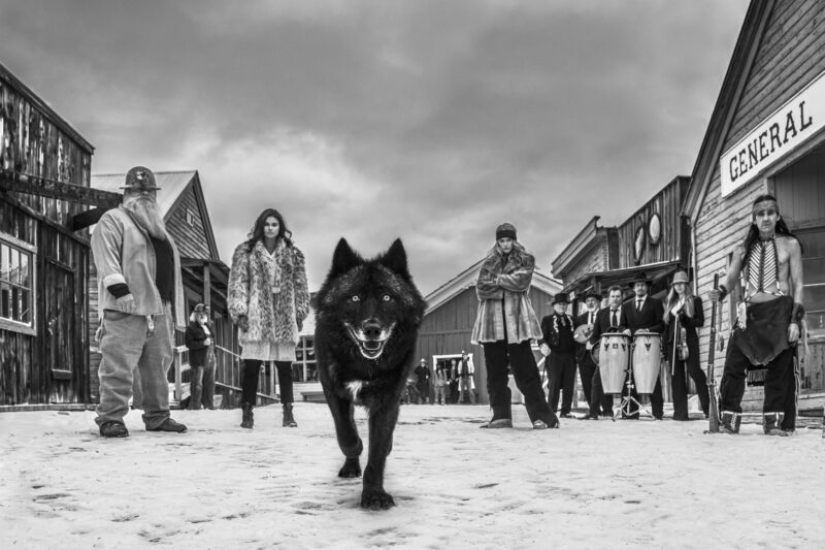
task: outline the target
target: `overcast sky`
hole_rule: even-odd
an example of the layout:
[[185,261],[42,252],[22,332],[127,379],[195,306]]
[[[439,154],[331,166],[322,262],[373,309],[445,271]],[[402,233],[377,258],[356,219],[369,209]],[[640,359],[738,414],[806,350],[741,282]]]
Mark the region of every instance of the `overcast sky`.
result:
[[676,175],[690,175],[747,8],[747,0],[582,0],[521,2],[517,0],[300,1],[212,0],[0,0],[0,61],[94,145],[93,173],[124,172],[138,163],[158,171],[198,169],[222,259],[226,262],[265,206],[281,210],[308,260],[309,287],[316,291],[325,276],[335,244],[342,236],[367,256],[379,253],[400,236],[409,254],[412,273],[425,295],[480,259],[493,244],[495,226],[506,220],[517,225],[520,240],[536,254],[538,266],[549,275],[552,261],[595,214],[605,226],[620,224]]

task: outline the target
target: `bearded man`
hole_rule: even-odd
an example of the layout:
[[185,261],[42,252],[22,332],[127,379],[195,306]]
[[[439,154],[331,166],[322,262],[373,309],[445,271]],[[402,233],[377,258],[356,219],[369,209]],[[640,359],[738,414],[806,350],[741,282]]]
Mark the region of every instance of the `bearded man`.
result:
[[100,393],[96,422],[103,437],[127,437],[129,433],[123,421],[128,411],[135,368],[139,372],[143,393],[142,399],[143,421],[147,431],[184,432],[188,429],[170,417],[168,394],[167,372],[174,358],[173,333],[176,313],[179,325],[185,326],[179,253],[166,229],[156,201],[157,188],[154,174],[145,167],[134,167],[126,174],[123,204],[103,215],[93,233],[91,242],[99,283],[99,312],[101,323],[98,334],[102,359],[99,367]]
[[764,381],[763,424],[764,433],[770,435],[787,435],[795,430],[796,371],[794,362],[801,321],[804,317],[801,245],[782,219],[776,198],[770,195],[761,195],[754,201],[752,209],[752,223],[744,243],[735,249],[725,283],[709,293],[711,300],[722,301],[744,271],[745,281],[743,304],[744,314],[737,321],[730,339],[720,389],[723,432],[733,434],[739,431],[741,404],[746,385],[747,370],[761,365],[767,368]]

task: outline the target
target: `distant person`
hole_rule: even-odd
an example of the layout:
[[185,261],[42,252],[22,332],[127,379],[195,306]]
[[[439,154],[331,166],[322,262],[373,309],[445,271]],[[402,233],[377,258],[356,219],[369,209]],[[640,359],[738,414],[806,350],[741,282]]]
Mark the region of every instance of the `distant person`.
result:
[[541,379],[531,347],[531,340],[542,338],[538,321],[532,307],[529,295],[535,262],[534,256],[517,241],[516,228],[507,222],[496,227],[495,243],[482,264],[476,284],[479,305],[471,340],[473,344],[482,344],[488,376],[488,388],[493,416],[482,428],[512,428],[511,392],[508,386],[508,366],[512,369],[517,387],[524,396],[527,412],[534,429],[555,428],[559,426],[558,418],[548,405],[542,387]]
[[574,331],[573,318],[567,314],[568,298],[566,292],[556,294],[552,303],[554,313],[544,317],[541,322],[541,328],[543,336],[540,345],[542,352],[546,357],[545,366],[548,382],[548,403],[551,411],[556,411],[561,397],[561,418],[572,418],[571,410],[573,395],[575,388],[575,376],[576,372]]
[[182,325],[185,317],[179,255],[172,239],[167,231],[156,200],[158,189],[153,171],[143,167],[134,167],[126,174],[123,201],[120,206],[104,213],[91,236],[91,245],[99,282],[99,311],[101,323],[98,333],[102,358],[99,368],[100,394],[96,420],[101,436],[109,438],[127,437],[129,433],[123,421],[129,409],[129,400],[132,396],[133,373],[138,369],[142,383],[142,395],[139,405],[143,410],[142,418],[147,431],[185,433],[188,428],[170,417],[167,372],[174,358],[175,315]]
[[466,352],[467,351],[462,350],[458,366],[459,396],[459,403],[464,403],[466,398],[469,398],[470,404],[475,404],[475,396],[473,386],[473,378],[474,370],[469,357]]
[[447,404],[447,393],[449,381],[448,368],[443,363],[436,368],[435,377],[435,390],[434,403],[445,405]]
[[429,392],[430,372],[427,364],[426,359],[422,358],[418,366],[413,370],[417,378],[416,382],[419,399],[419,404],[425,404],[429,399]]
[[274,363],[278,372],[284,427],[297,427],[293,412],[293,387],[292,364],[295,360],[295,350],[303,323],[309,311],[309,301],[304,254],[294,245],[283,217],[276,209],[268,208],[259,215],[247,240],[239,245],[234,252],[228,286],[228,306],[231,317],[240,330],[239,337],[243,362],[242,389],[242,428],[252,429],[254,425],[253,409],[256,402],[260,369],[264,361]]
[[676,271],[668,294],[663,318],[664,324],[665,357],[671,366],[671,376],[674,411],[673,420],[685,421],[689,420],[688,409],[687,373],[695,382],[699,400],[704,416],[708,417],[709,407],[709,397],[706,376],[700,365],[699,356],[699,338],[697,329],[703,326],[704,322],[703,304],[701,298],[693,295],[687,273],[683,271]]
[[458,389],[459,383],[457,372],[457,361],[453,358],[450,363],[449,376],[449,381],[448,385],[449,389],[449,401],[454,404],[459,403],[459,393]]
[[214,341],[212,332],[209,327],[209,318],[208,309],[204,304],[200,303],[194,307],[185,334],[185,344],[189,352],[190,378],[190,399],[189,408],[194,411],[203,408],[212,410],[215,408],[213,402],[215,379]]

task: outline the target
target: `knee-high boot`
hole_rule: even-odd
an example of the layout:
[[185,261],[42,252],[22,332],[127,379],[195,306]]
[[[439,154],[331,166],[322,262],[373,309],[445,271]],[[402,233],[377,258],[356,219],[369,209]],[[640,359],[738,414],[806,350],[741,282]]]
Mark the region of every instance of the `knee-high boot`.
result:
[[252,429],[254,425],[253,404],[249,403],[242,403],[242,422],[239,426],[243,428]]
[[293,413],[293,407],[292,403],[283,403],[283,427],[298,427],[297,423],[294,418]]

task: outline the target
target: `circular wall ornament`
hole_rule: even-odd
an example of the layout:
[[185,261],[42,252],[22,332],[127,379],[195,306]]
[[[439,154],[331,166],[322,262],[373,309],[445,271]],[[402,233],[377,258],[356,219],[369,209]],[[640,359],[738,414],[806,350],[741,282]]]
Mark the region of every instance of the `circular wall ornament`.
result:
[[634,261],[637,265],[640,263],[642,255],[644,251],[645,245],[646,229],[644,225],[641,225],[636,231],[634,239]]
[[651,217],[648,224],[648,234],[650,241],[650,245],[656,245],[660,241],[661,235],[661,222],[660,217],[658,213],[654,213]]

